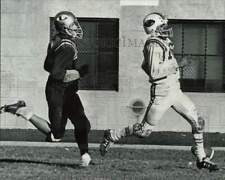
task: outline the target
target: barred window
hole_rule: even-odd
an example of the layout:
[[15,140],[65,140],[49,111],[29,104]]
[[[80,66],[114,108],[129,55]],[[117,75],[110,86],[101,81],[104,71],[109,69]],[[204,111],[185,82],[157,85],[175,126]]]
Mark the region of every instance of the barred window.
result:
[[175,47],[174,52],[178,62],[185,56],[189,59],[190,63],[189,65],[181,69],[181,82],[182,90],[188,92],[225,92],[225,21],[208,21],[186,20],[170,20],[174,35],[172,39],[174,43]]
[[[118,82],[119,60],[119,20],[116,18],[77,18],[84,32],[83,40],[77,40],[79,65],[88,64],[90,70],[89,74],[80,81],[79,85],[79,89],[88,90],[113,90],[118,91]],[[54,36],[55,31],[53,23],[53,18],[50,18],[50,38]]]

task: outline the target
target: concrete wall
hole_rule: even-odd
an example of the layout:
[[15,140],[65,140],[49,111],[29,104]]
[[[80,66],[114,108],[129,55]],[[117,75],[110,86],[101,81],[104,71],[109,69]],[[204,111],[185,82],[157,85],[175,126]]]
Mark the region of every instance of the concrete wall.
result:
[[[225,0],[217,0],[216,5],[214,0],[203,1],[189,0],[175,0],[171,1],[165,0],[154,0],[154,6],[120,6],[119,0],[58,0],[1,0],[1,104],[12,102],[22,98],[33,108],[36,113],[47,119],[47,106],[44,93],[44,88],[47,76],[47,74],[43,69],[43,63],[49,38],[49,17],[54,15],[61,10],[71,10],[80,17],[89,17],[120,18],[119,80],[119,91],[80,91],[79,93],[83,102],[87,115],[92,123],[92,129],[116,128],[130,124],[136,121],[136,117],[127,106],[134,99],[139,98],[143,100],[147,106],[149,95],[149,84],[146,76],[140,67],[142,60],[142,48],[146,37],[142,29],[142,20],[145,15],[152,11],[159,11],[165,14],[170,18],[175,19],[225,19]],[[197,106],[207,121],[206,125],[206,130],[210,132],[225,132],[225,93],[187,93]],[[168,114],[161,120],[156,130],[163,131],[189,131],[190,127],[185,121],[171,110],[169,110]],[[8,114],[1,114],[0,128],[34,128],[31,124]],[[68,128],[72,127],[69,122]]]

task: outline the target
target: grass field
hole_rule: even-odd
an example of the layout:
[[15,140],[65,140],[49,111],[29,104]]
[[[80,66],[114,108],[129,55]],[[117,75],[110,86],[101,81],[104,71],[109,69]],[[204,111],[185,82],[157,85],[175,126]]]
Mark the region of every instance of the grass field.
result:
[[[220,171],[210,173],[206,170],[198,170],[195,166],[194,159],[189,151],[177,150],[142,150],[118,148],[112,148],[108,154],[103,159],[99,154],[98,149],[94,148],[90,148],[90,153],[95,164],[85,168],[78,168],[79,158],[79,153],[77,148],[67,147],[22,147],[0,146],[0,179],[3,180],[34,180],[38,179],[43,180],[72,180],[70,179],[79,180],[140,180],[188,180],[220,180],[225,179],[225,171],[223,167]],[[225,151],[217,151],[214,159],[222,168],[225,163]]]

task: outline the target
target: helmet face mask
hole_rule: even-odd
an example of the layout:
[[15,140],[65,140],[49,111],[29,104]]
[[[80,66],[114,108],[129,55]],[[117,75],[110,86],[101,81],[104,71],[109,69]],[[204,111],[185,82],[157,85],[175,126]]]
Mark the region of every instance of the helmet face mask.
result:
[[68,11],[64,11],[60,12],[55,16],[54,21],[55,27],[58,32],[62,34],[68,35],[70,37],[75,38],[82,39],[83,35],[83,31],[75,15],[72,13]]
[[165,37],[173,37],[173,32],[172,27],[168,26],[168,24],[163,24],[163,25],[159,27],[155,30],[157,30],[158,33],[159,31],[160,36]]
[[151,36],[172,37],[173,34],[172,29],[172,28],[168,26],[168,20],[162,15],[158,13],[151,13],[146,16],[143,21],[143,26],[146,33],[146,34],[150,34]]

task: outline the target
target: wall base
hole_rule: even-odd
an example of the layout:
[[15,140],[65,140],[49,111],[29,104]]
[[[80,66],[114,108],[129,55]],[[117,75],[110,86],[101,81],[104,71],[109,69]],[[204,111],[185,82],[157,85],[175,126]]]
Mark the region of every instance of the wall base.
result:
[[[190,132],[166,132],[162,131],[164,132],[153,132],[150,137],[146,138],[141,138],[133,137],[133,136],[122,139],[119,143],[120,144],[141,144],[164,145],[172,145],[191,146],[193,143],[192,136]],[[23,141],[38,142],[42,142],[45,140],[45,136],[40,132],[38,130],[30,129],[0,129],[0,141]],[[225,133],[205,133],[204,138],[205,136],[205,145],[208,146],[224,147],[225,145]],[[92,143],[100,143],[102,139],[103,135],[103,130],[91,130],[90,134],[89,135],[89,142]],[[65,136],[64,137],[62,141],[65,142],[75,142],[74,136],[73,134],[73,130],[66,130]]]

